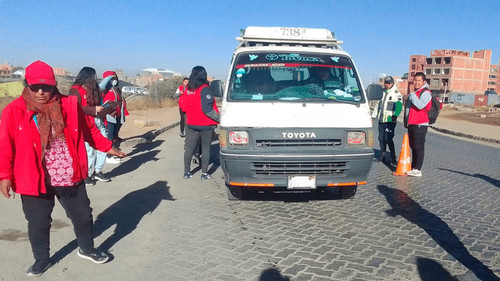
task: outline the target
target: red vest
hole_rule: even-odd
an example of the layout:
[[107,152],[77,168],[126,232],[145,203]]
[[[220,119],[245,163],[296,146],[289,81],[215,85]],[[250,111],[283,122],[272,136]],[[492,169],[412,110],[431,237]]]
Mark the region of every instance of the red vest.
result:
[[179,93],[180,95],[178,100],[179,108],[183,109],[184,98],[187,91],[187,86],[181,85],[178,88]]
[[[217,125],[217,122],[213,120],[206,116],[202,110],[201,103],[201,90],[209,85],[204,85],[193,91],[189,91],[189,90],[185,93],[185,97],[183,101],[183,109],[187,115],[187,120],[186,122],[188,125],[203,126]],[[219,112],[216,104],[214,99],[213,108],[216,112]]]
[[[409,112],[408,120],[408,124],[413,125],[423,124],[429,122],[428,116],[428,112],[432,106],[432,102],[430,100],[429,102],[424,108],[420,110],[416,107],[412,105]],[[415,95],[419,98],[424,89],[428,90],[425,88],[423,88],[416,92],[415,91]]]

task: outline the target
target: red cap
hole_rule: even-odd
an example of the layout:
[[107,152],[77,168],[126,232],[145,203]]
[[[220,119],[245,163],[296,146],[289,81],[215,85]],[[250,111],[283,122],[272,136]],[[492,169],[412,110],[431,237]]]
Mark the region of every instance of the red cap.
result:
[[56,86],[56,81],[54,73],[52,67],[42,61],[38,60],[26,67],[25,72],[25,79],[29,85],[38,84],[44,84],[52,86]]
[[111,75],[117,76],[116,72],[112,71],[105,71],[103,74],[103,79],[109,76],[113,76]]

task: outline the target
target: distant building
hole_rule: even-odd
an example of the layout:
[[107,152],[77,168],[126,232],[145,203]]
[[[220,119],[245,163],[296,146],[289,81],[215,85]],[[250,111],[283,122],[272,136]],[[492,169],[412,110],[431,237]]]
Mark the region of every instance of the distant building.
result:
[[158,81],[162,81],[166,79],[167,78],[177,76],[181,76],[181,74],[167,69],[151,68],[148,68],[141,70],[135,79],[134,84],[138,85],[143,87],[154,82]]
[[10,78],[12,74],[11,72],[13,67],[7,63],[5,63],[0,65],[0,77],[9,78]]
[[409,79],[408,92],[414,92],[413,86],[411,83],[416,72],[424,72],[431,90],[446,99],[448,98],[447,94],[451,93],[463,96],[468,95],[472,95],[472,97],[467,97],[466,100],[473,99],[473,95],[484,95],[485,91],[494,89],[498,90],[500,86],[500,82],[498,72],[498,66],[491,66],[491,58],[492,54],[491,50],[484,50],[474,51],[472,54],[468,51],[442,49],[444,50],[433,50],[429,58],[423,55],[411,55],[409,65]]

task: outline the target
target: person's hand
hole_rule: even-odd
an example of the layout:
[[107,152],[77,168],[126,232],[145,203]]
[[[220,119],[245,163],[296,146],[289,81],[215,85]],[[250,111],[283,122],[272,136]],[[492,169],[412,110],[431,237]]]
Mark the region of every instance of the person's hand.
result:
[[113,147],[113,148],[110,149],[107,153],[107,154],[119,157],[119,158],[123,158],[123,157],[127,156],[125,153],[120,150]]
[[391,116],[392,122],[396,122],[398,117],[394,115]]
[[210,84],[214,79],[214,78],[210,76],[207,76],[207,80]]
[[96,116],[97,114],[97,113],[101,112],[103,109],[103,107],[101,106],[96,106]]
[[6,198],[10,198],[11,196],[10,192],[12,187],[12,185],[11,180],[1,180],[0,183],[0,191]]

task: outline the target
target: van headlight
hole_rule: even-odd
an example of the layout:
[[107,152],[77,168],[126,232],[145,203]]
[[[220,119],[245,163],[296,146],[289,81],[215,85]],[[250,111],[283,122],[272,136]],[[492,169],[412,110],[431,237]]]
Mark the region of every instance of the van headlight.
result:
[[347,135],[347,144],[350,145],[364,145],[366,141],[366,136],[365,132],[357,131],[353,131],[355,132],[348,132]]
[[230,131],[228,140],[230,145],[248,145],[248,132],[244,131]]

